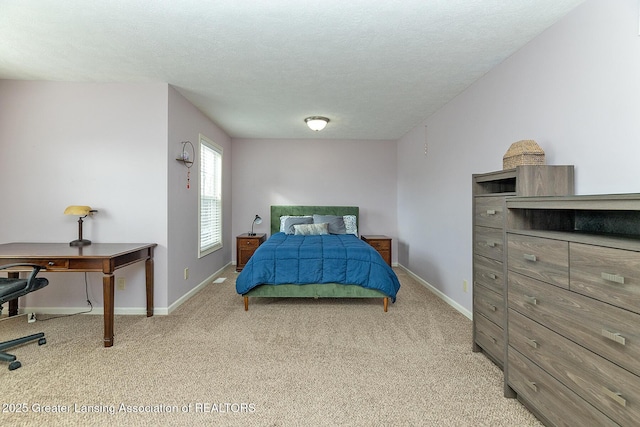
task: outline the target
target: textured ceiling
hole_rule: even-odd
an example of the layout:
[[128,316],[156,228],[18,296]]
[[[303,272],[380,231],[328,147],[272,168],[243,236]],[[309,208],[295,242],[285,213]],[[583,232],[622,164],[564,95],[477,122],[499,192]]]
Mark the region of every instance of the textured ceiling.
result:
[[[170,83],[232,137],[257,138],[398,139],[494,67],[584,0],[225,0],[0,0],[0,79],[18,79],[87,82],[139,82],[158,81]],[[302,119],[311,115],[324,115],[332,120],[320,134],[307,129]]]

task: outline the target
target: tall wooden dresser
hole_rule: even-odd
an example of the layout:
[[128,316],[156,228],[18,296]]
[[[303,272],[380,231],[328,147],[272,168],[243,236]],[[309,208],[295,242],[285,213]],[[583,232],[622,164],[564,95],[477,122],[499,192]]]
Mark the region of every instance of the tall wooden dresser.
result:
[[505,367],[505,394],[511,389],[545,424],[566,426],[609,425],[636,426],[640,424],[640,194],[622,195],[570,196],[564,197],[512,197],[505,202],[508,209],[507,239],[508,267],[507,361]]
[[517,167],[513,169],[473,175],[473,299],[473,351],[482,351],[499,366],[503,367],[506,355],[505,336],[506,302],[505,282],[506,272],[506,252],[505,248],[506,210],[505,202],[509,197],[518,196],[565,195],[574,194],[574,166],[529,165]]

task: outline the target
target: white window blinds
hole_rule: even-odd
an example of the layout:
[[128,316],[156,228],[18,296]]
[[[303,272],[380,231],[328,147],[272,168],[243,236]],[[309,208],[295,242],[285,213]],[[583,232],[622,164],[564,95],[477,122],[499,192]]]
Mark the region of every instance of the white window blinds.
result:
[[199,201],[200,205],[199,214],[199,258],[222,247],[222,157],[223,149],[212,141],[200,134],[200,188]]

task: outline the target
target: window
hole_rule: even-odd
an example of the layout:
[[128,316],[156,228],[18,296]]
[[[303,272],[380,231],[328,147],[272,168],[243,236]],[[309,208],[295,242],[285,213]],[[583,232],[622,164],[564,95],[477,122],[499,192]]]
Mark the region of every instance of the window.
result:
[[199,138],[200,146],[200,185],[199,202],[200,206],[199,213],[199,258],[221,248],[222,248],[222,158],[223,149],[212,141],[201,134]]

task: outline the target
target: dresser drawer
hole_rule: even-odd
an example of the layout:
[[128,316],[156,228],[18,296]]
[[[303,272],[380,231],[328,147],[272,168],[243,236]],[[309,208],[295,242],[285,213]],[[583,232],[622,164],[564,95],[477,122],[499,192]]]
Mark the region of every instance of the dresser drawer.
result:
[[476,226],[474,232],[475,232],[474,245],[474,253],[493,259],[502,261],[504,252],[504,243],[503,230],[485,227]]
[[640,378],[626,370],[614,364],[509,308],[508,322],[509,345],[537,364],[570,389],[621,425],[636,425],[640,417]]
[[480,313],[496,324],[502,327],[504,319],[504,304],[502,295],[496,293],[491,290],[480,285],[474,286],[473,295],[475,311]]
[[508,234],[508,269],[567,289],[569,285],[569,277],[568,273],[569,257],[568,242],[529,236],[514,234]]
[[257,239],[253,238],[249,239],[245,239],[239,238],[237,241],[237,245],[242,248],[245,249],[254,249],[258,247],[259,246],[261,242]]
[[613,421],[533,363],[513,348],[508,349],[508,383],[522,398],[540,410],[552,425],[557,426],[577,427],[590,426],[619,426]]
[[391,241],[389,240],[384,240],[368,239],[367,242],[369,244],[377,250],[386,250],[388,251],[391,247]]
[[493,259],[477,255],[474,255],[474,286],[479,284],[488,288],[502,295],[504,291],[503,266],[503,262]]
[[474,213],[475,225],[496,228],[503,228],[505,217],[504,213],[505,209],[504,204],[504,197],[492,197],[475,197],[475,211]]
[[485,351],[497,361],[499,365],[502,365],[504,358],[504,334],[503,329],[482,315],[473,316],[476,330],[476,341]]
[[640,376],[640,315],[566,290],[561,289],[510,271],[508,278],[508,301],[509,307],[519,312],[598,354]]
[[47,270],[66,270],[70,269],[70,259],[65,259],[57,258],[55,259],[36,259],[27,261],[30,263],[37,264],[41,266]]
[[629,310],[640,313],[640,253],[632,251],[587,245],[578,243],[570,243],[571,278],[570,289],[575,291]]

